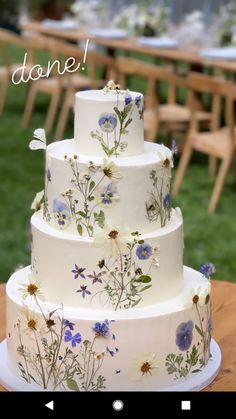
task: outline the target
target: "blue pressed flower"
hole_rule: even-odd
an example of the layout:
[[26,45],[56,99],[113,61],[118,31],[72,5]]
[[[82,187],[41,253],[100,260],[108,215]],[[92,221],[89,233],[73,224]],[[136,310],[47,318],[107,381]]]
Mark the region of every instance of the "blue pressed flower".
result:
[[176,344],[181,351],[184,351],[189,349],[191,345],[193,336],[193,322],[191,321],[187,321],[189,322],[184,322],[179,325],[176,330]]
[[107,345],[106,350],[110,355],[110,356],[114,357],[115,353],[112,349],[111,351]]
[[142,99],[141,95],[139,95],[135,97],[135,104],[139,110],[139,108],[141,103],[141,99]]
[[100,271],[97,275],[94,270],[93,274],[87,275],[87,277],[93,279],[93,283],[92,281],[93,284],[97,282],[102,283],[102,276],[106,273],[105,271],[101,272]]
[[172,154],[173,156],[178,154],[178,149],[177,144],[175,140],[172,140],[171,147]]
[[153,252],[152,253],[152,248],[149,244],[145,243],[138,245],[137,249],[136,250],[136,254],[138,258],[142,260],[149,259]]
[[67,205],[63,202],[57,199],[54,199],[53,202],[53,213],[62,212],[68,212],[68,210],[69,210]]
[[79,268],[77,264],[75,264],[75,266],[73,270],[71,271],[74,275],[74,279],[78,279],[76,278],[80,277],[82,278],[85,279],[85,275],[82,273],[87,269],[85,268]]
[[69,328],[72,332],[74,329],[75,324],[71,322],[68,320],[64,319],[64,323],[65,327],[69,327]]
[[76,344],[80,344],[81,342],[81,334],[79,333],[77,333],[74,335],[73,336],[70,330],[66,330],[64,336],[64,341],[67,342],[71,342],[73,348],[74,346],[75,348]]
[[209,318],[207,324],[207,328],[209,335],[211,333],[212,329],[212,320],[213,319]]
[[49,182],[51,182],[51,172],[49,168],[46,170],[46,175],[48,183]]
[[210,279],[211,276],[214,272],[215,274],[215,268],[214,264],[213,264],[209,262],[210,263],[208,263],[201,265],[200,269],[199,269],[202,274],[208,279]]
[[98,123],[102,130],[102,131],[107,132],[111,132],[116,128],[117,122],[117,118],[115,114],[113,113],[104,113],[100,115]]
[[108,207],[115,203],[119,197],[117,193],[117,189],[114,185],[113,183],[109,183],[108,186],[103,189],[100,193],[99,199],[101,204]]
[[96,322],[92,328],[92,329],[96,334],[104,337],[108,337],[110,332],[109,327],[109,322],[108,320],[104,320],[104,322]]
[[163,205],[164,209],[166,209],[170,208],[171,204],[171,197],[169,193],[167,193],[164,198],[163,201]]
[[125,97],[125,104],[126,106],[130,104],[131,102],[132,104],[132,99],[131,95],[127,94]]
[[85,298],[86,294],[89,295],[91,295],[91,293],[88,289],[87,291],[87,286],[83,285],[81,285],[80,289],[79,289],[75,292],[82,293],[82,297]]

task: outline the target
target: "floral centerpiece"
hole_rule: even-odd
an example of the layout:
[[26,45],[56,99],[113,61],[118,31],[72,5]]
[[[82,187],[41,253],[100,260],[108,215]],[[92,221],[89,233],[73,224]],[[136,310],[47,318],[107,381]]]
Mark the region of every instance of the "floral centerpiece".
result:
[[219,46],[236,46],[236,2],[231,2],[226,5],[220,7],[217,15],[214,20],[211,30],[212,30],[212,35],[215,43]]
[[200,45],[204,42],[205,38],[205,30],[204,17],[202,12],[198,10],[194,10],[194,11],[190,13],[185,16],[183,21],[180,25],[178,29],[178,33],[177,35],[179,40],[181,44],[190,45],[195,45],[199,46]]
[[169,8],[164,5],[158,5],[147,2],[143,2],[145,3],[137,4],[135,3],[123,8],[121,12],[114,18],[113,23],[115,27],[121,28],[126,30],[132,34],[135,34],[145,36],[157,36],[167,31],[168,27],[169,15]]
[[104,21],[108,18],[107,14],[107,10],[104,4],[105,3],[98,0],[92,0],[88,1],[84,0],[76,0],[71,6],[71,11],[74,16],[78,22],[82,25],[93,25],[97,26],[100,24],[104,23]]

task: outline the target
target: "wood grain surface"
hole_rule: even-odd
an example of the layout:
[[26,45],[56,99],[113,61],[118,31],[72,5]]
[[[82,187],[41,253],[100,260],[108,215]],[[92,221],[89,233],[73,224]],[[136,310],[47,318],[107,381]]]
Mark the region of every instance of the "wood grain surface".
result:
[[[223,359],[221,369],[219,374],[212,384],[211,384],[203,391],[236,391],[236,284],[220,281],[212,281],[213,328],[213,337],[218,343],[221,349]],[[6,319],[5,314],[5,285],[1,284],[0,287],[0,341],[5,338],[5,323]],[[5,391],[3,387],[0,386],[0,391]]]

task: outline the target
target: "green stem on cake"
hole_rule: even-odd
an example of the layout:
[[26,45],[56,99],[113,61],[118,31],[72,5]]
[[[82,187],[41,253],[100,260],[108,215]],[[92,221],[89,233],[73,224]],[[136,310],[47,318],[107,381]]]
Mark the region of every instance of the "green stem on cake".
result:
[[[96,335],[95,337],[94,337],[88,352],[89,356],[88,354],[88,358],[86,372],[86,378],[85,387],[85,391],[88,391],[89,387],[90,380],[91,380],[90,369],[91,355],[93,355],[93,351],[92,351],[95,341],[97,337]],[[90,378],[89,377],[90,374]],[[93,372],[93,369],[92,370]]]
[[45,389],[47,388],[46,384],[45,373],[43,365],[41,352],[40,349],[38,342],[38,341],[35,331],[34,334],[35,339],[38,352],[38,357],[41,369],[41,377],[43,385],[44,390]]
[[206,347],[205,336],[202,323],[201,316],[201,315],[199,311],[198,305],[196,302],[195,305],[197,312],[199,320],[200,330],[202,335],[203,347],[203,361],[205,367],[206,364]]
[[27,375],[27,382],[29,383],[31,382],[30,375],[29,373],[27,360],[24,352],[24,348],[23,343],[21,337],[20,327],[19,325],[17,326],[18,330],[18,335],[20,343],[22,350],[22,354],[25,364],[26,371]]

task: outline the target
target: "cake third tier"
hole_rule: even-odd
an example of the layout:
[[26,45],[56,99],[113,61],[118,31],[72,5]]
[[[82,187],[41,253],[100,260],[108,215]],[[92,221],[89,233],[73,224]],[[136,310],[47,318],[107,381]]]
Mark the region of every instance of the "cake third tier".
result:
[[138,230],[143,235],[166,225],[169,221],[171,212],[170,187],[171,168],[173,164],[172,152],[166,146],[145,142],[143,153],[137,156],[123,157],[108,160],[101,157],[90,157],[80,154],[76,154],[75,140],[67,140],[50,144],[47,148],[47,161],[45,191],[46,204],[44,208],[44,219],[49,222],[52,227],[82,236],[93,236],[96,228],[103,228],[109,219],[113,227],[126,227],[131,232]]

